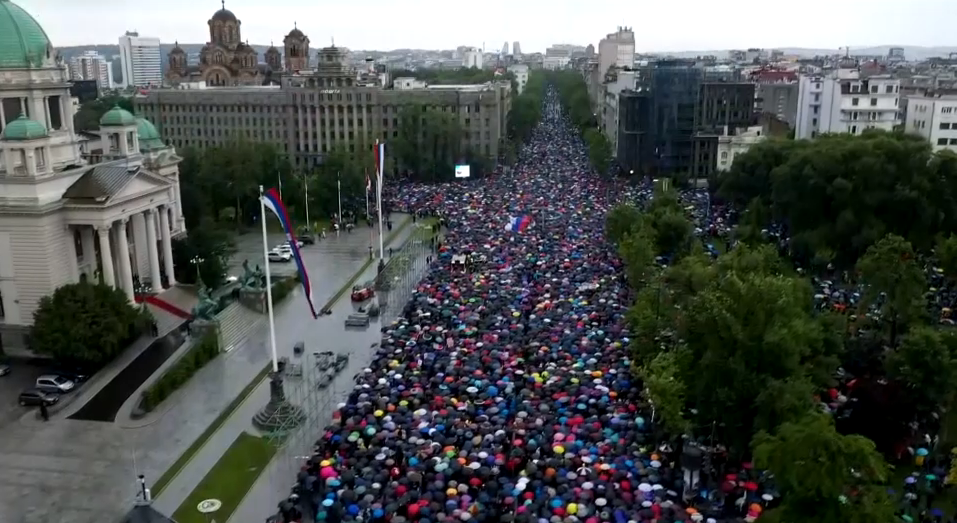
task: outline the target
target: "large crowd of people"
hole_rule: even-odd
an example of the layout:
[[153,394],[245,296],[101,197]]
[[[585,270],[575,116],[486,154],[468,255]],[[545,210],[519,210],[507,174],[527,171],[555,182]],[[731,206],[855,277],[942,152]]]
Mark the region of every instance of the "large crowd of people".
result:
[[[356,376],[356,385],[317,442],[314,455],[304,463],[291,497],[280,505],[280,520],[291,521],[402,523],[484,522],[599,523],[722,521],[752,520],[776,500],[763,475],[746,464],[722,464],[716,483],[712,465],[702,463],[700,454],[656,440],[653,413],[642,401],[632,379],[628,329],[624,317],[631,296],[613,247],[603,239],[605,212],[624,196],[622,187],[592,175],[583,142],[563,115],[555,92],[548,93],[542,121],[520,153],[517,165],[507,174],[441,186],[405,185],[392,195],[391,209],[438,214],[448,227],[438,254],[398,319],[383,328],[383,338],[369,367]],[[471,261],[466,270],[452,268],[451,259],[466,254]],[[697,228],[707,230],[724,225],[712,222],[710,208]],[[636,198],[650,191],[634,188]]]

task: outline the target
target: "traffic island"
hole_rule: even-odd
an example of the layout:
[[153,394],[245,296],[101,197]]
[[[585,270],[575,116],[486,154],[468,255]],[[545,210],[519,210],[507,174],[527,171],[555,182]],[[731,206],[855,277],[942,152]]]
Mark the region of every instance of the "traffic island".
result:
[[234,441],[219,460],[173,514],[173,519],[178,523],[208,523],[207,514],[200,512],[198,508],[201,503],[208,500],[218,500],[220,504],[214,515],[217,521],[226,522],[278,450],[262,438],[243,432]]

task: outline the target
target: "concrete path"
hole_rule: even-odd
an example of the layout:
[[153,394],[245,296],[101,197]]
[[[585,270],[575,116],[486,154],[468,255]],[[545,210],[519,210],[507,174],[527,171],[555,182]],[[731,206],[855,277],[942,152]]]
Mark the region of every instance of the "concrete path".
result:
[[[380,325],[386,324],[396,318],[408,300],[414,284],[420,280],[426,269],[425,259],[428,253],[423,251],[413,263],[413,273],[393,289],[388,297],[380,296],[382,300],[388,299],[392,305],[384,311],[380,323],[373,324],[365,331],[349,331],[344,335],[341,321],[337,320],[331,327],[339,327],[340,334],[333,333],[327,339],[333,342],[322,349],[337,352],[349,352],[351,356],[348,367],[338,375],[323,397],[316,401],[307,397],[294,398],[295,394],[286,393],[291,402],[304,404],[307,411],[307,422],[287,440],[251,489],[227,523],[242,523],[259,522],[276,513],[278,503],[287,497],[302,463],[311,454],[314,444],[322,430],[331,422],[332,415],[339,402],[344,400],[352,390],[354,385],[353,377],[369,364],[375,352],[373,345],[381,340]],[[345,318],[352,310],[352,304],[347,301],[338,303],[333,316]],[[269,397],[268,382],[264,382],[256,392],[262,399],[255,405],[262,405]],[[375,268],[370,268],[365,276],[370,279],[375,277]],[[393,243],[397,247],[402,243]]]
[[[355,309],[347,297],[339,301],[333,309],[333,314],[312,321],[301,289],[297,289],[276,311],[277,356],[293,358],[292,348],[297,341],[304,341],[308,352],[320,351],[349,352],[361,351],[379,338],[379,328],[374,324],[364,331],[344,331],[343,321]],[[252,416],[269,400],[269,381],[264,381],[212,437],[155,500],[154,507],[170,516],[195,488],[240,433],[245,430],[256,433],[251,423]],[[254,363],[247,379],[236,379],[236,387],[243,388],[271,357],[268,348],[268,323],[244,346],[240,346],[228,354],[230,360],[240,354]],[[358,267],[354,265],[346,277],[317,281],[311,268],[308,269],[313,280],[317,307],[321,307],[353,275]],[[401,232],[390,244],[396,246],[401,245],[413,231],[411,225]],[[348,381],[357,370],[350,360],[350,365],[337,379],[337,383],[344,379]],[[374,278],[376,268],[370,267],[360,280]],[[304,255],[305,263],[310,264],[309,258]],[[316,285],[329,287],[317,290]],[[238,396],[238,390],[230,398]]]
[[[270,357],[264,329],[244,345],[208,364],[177,395],[178,403],[144,425],[131,429],[128,422],[106,423],[58,419],[44,423],[25,417],[4,427],[0,434],[0,518],[5,523],[96,523],[116,520],[130,508],[136,491],[136,474],[145,474],[148,482],[158,478],[196,439],[263,367]],[[303,254],[313,282],[313,293],[319,307],[334,294],[368,258],[368,236],[356,232],[325,240],[314,246],[305,246]],[[336,316],[312,320],[300,290],[277,308],[277,340],[280,347],[290,351],[295,340],[322,340],[328,325],[342,325]],[[164,502],[175,507],[206,473],[201,463],[214,463],[234,439],[235,434],[221,441],[215,436],[183,471],[164,492]],[[109,380],[107,374],[93,378],[104,386]],[[83,404],[81,397],[63,416]],[[394,216],[395,227],[399,227],[405,217]],[[97,383],[81,394],[95,394]],[[248,404],[257,407],[262,403],[252,400]],[[397,238],[393,244],[400,245],[404,238]],[[135,350],[131,350],[126,357],[135,357]],[[411,227],[402,232],[403,237],[411,232]],[[346,337],[343,346],[352,345]]]

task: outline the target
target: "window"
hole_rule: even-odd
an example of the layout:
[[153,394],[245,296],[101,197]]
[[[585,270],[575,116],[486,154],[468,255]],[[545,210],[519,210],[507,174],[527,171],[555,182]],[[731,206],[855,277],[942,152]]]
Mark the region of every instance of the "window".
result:
[[937,141],[937,145],[947,145],[948,143],[948,139],[946,138],[939,138]]
[[815,128],[818,124],[818,120],[817,118],[813,118],[812,121],[812,126],[815,126]]
[[873,94],[877,94],[879,91],[879,86],[875,85],[873,86],[871,86],[871,91],[869,91]]
[[877,98],[871,98],[870,101],[870,106],[875,107],[873,106],[877,106]]
[[720,156],[722,161],[726,160],[728,156],[728,153],[725,151],[723,151]]
[[857,130],[857,126],[851,126],[850,131],[851,134],[856,134]]
[[957,138],[951,138],[949,141],[949,145],[954,146],[952,145],[957,145]]
[[852,101],[852,106],[858,106],[859,104],[859,98],[853,98]]
[[885,94],[893,94],[894,90],[894,86],[892,85],[887,85],[885,88]]
[[953,107],[944,107],[941,109],[941,113],[945,114],[949,114],[952,113],[953,109]]
[[940,130],[947,130],[951,129],[951,124],[949,123],[940,123]]

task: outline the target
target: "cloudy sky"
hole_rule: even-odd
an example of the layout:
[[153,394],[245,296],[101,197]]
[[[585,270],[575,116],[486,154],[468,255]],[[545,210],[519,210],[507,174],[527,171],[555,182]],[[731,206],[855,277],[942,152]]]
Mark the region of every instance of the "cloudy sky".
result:
[[[829,48],[894,44],[933,46],[957,44],[957,0],[804,0],[800,2],[771,2],[767,0],[643,0],[484,0],[470,3],[453,0],[361,0],[355,1],[277,0],[226,0],[226,5],[242,22],[242,37],[255,44],[279,43],[295,22],[310,37],[313,47],[322,47],[335,38],[336,44],[354,49],[432,48],[450,49],[462,44],[500,50],[503,42],[520,40],[523,52],[540,51],[554,43],[596,44],[603,35],[624,24],[635,28],[637,51],[703,50],[754,47],[800,47]],[[138,30],[142,36],[157,36],[164,42],[202,43],[208,40],[207,20],[220,6],[220,0],[14,0],[37,18],[56,46],[115,43],[125,30]]]

